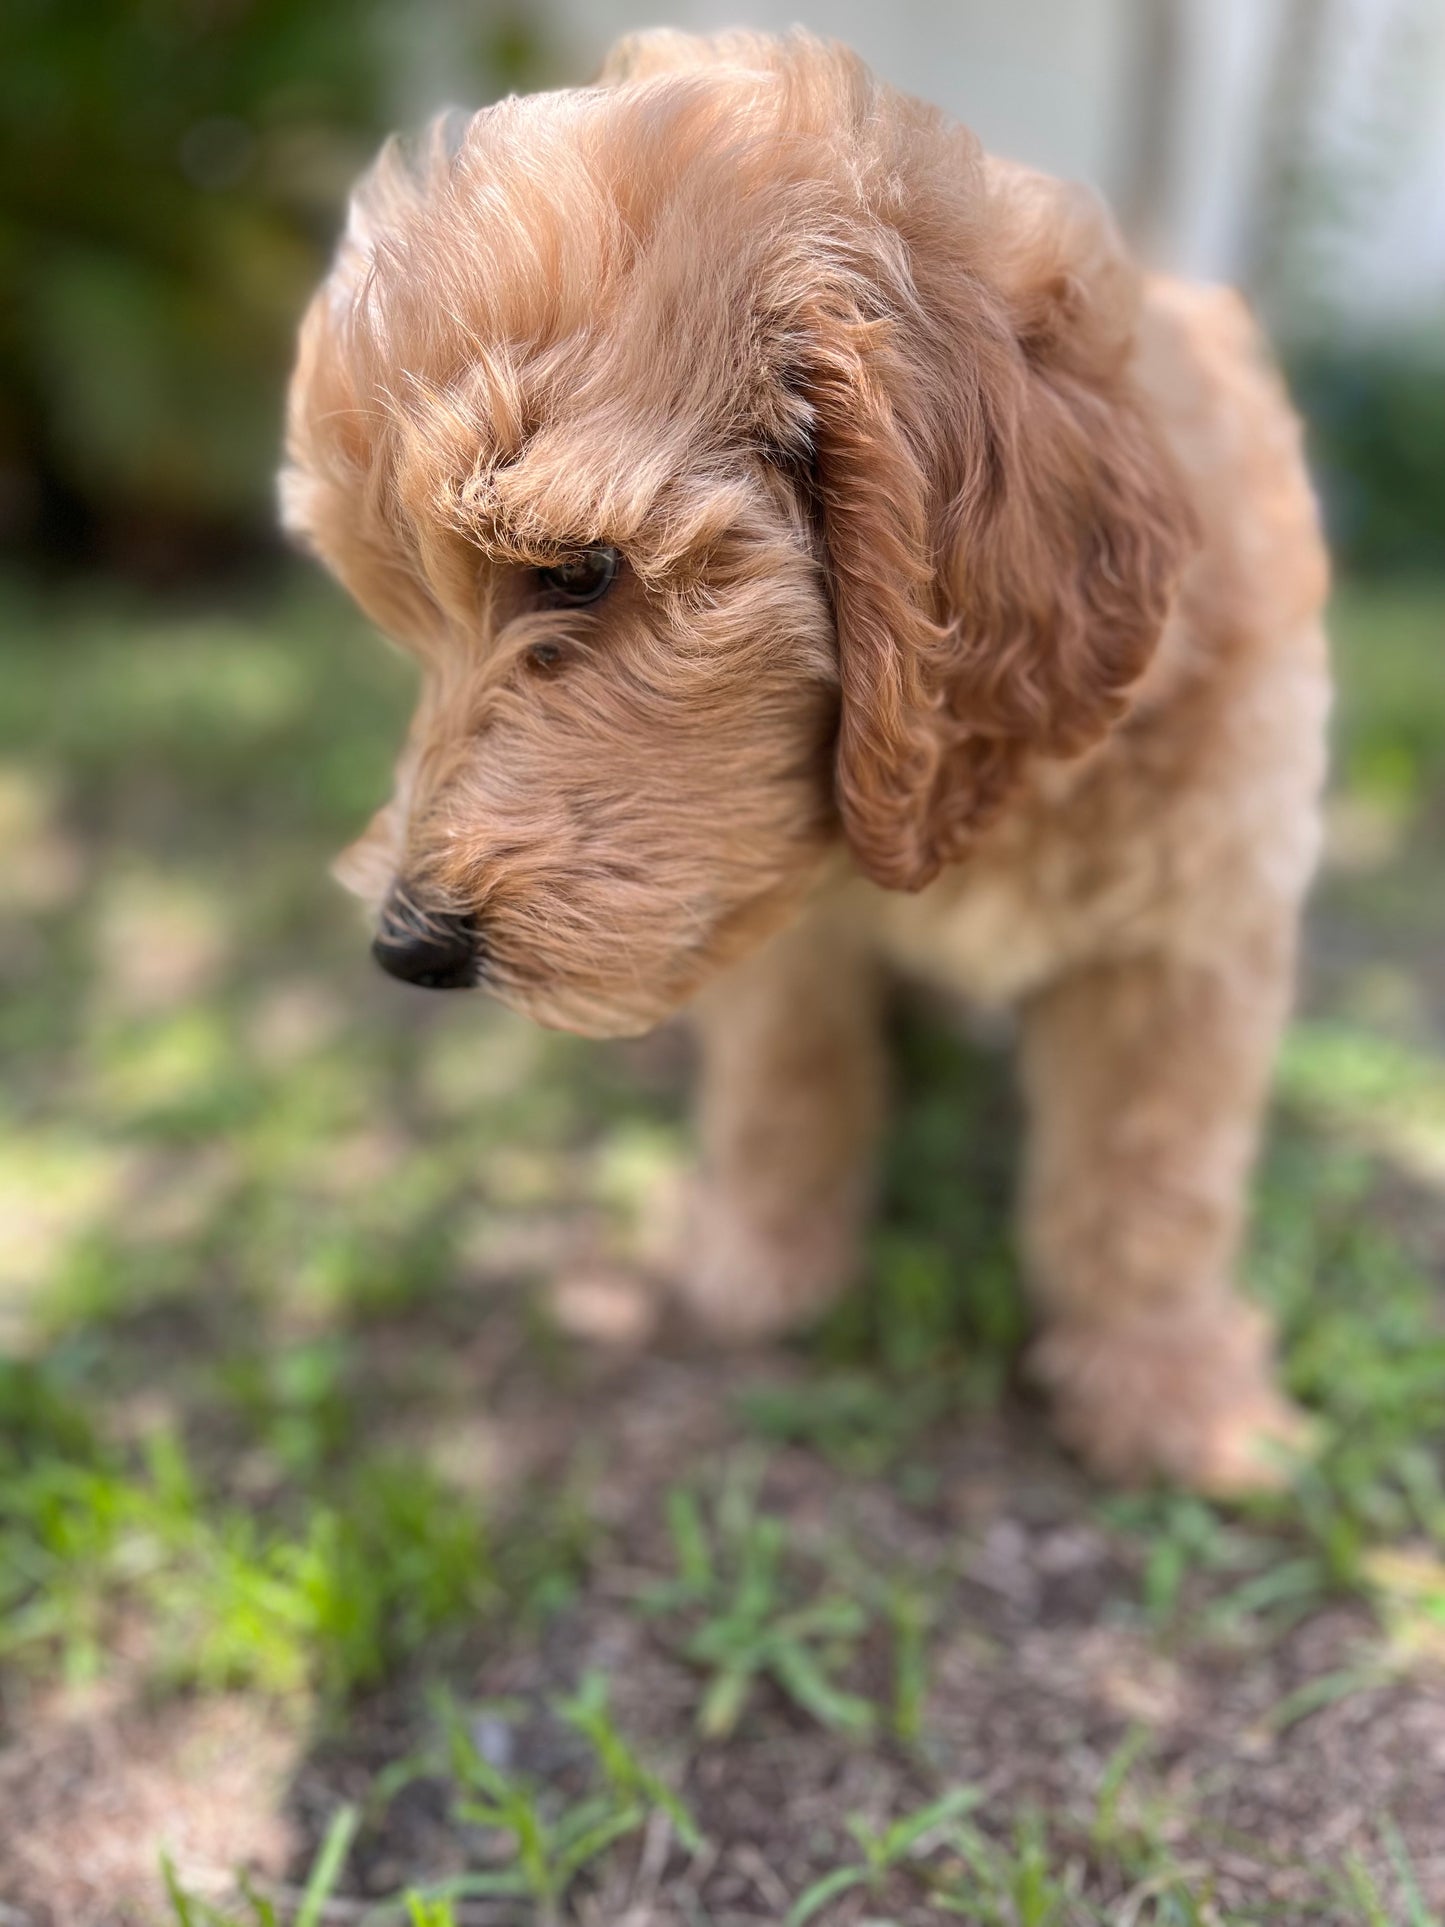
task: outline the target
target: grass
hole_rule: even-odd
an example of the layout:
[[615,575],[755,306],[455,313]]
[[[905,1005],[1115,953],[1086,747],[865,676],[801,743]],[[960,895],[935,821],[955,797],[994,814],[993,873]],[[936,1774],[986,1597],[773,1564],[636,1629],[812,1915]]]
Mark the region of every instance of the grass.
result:
[[[859,1858],[842,1863],[812,1883],[789,1908],[781,1927],[801,1927],[826,1917],[836,1902],[860,1891],[880,1904],[900,1874],[923,1887],[932,1918],[965,1917],[983,1927],[1264,1927],[1276,1914],[1221,1911],[1212,1898],[1208,1876],[1172,1863],[1154,1836],[1137,1833],[1115,1851],[1117,1868],[1131,1880],[1121,1901],[1105,1914],[1079,1893],[1079,1862],[1063,1857],[1038,1813],[1021,1815],[1005,1842],[987,1837],[966,1820],[982,1801],[976,1789],[957,1788],[877,1832],[855,1816],[847,1825]],[[413,1927],[459,1927],[457,1903],[480,1897],[524,1897],[535,1903],[539,1927],[558,1920],[557,1906],[582,1868],[640,1825],[639,1811],[601,1799],[578,1803],[552,1824],[541,1816],[537,1790],[481,1762],[474,1753],[458,1767],[466,1782],[481,1780],[483,1796],[460,1804],[514,1842],[514,1862],[504,1871],[460,1877],[445,1890],[408,1892],[370,1917],[403,1919]],[[168,1859],[163,1867],[173,1927],[319,1927],[332,1901],[361,1817],[354,1806],[334,1814],[302,1889],[278,1900],[246,1881],[237,1905],[220,1908],[188,1891]],[[1380,1836],[1397,1878],[1401,1913],[1358,1855],[1349,1857],[1341,1871],[1328,1879],[1308,1914],[1316,1919],[1338,1899],[1361,1927],[1441,1927],[1421,1895],[1416,1872],[1397,1830],[1386,1821]]]
[[[0,1053],[0,1769],[114,1694],[143,1722],[232,1697],[273,1710],[295,1736],[294,1857],[225,1897],[178,1855],[162,1893],[159,1831],[134,1843],[137,1887],[183,1927],[380,1916],[428,1927],[577,1917],[615,1903],[704,1922],[715,1904],[759,1919],[1141,1923],[1434,1920],[1445,1886],[1416,1815],[1358,1832],[1323,1866],[1300,1846],[1239,1848],[1183,1715],[1169,1744],[1204,1777],[1165,1771],[1129,1704],[1014,1736],[989,1765],[1017,1776],[989,1793],[957,1764],[977,1723],[1026,1706],[1048,1640],[1118,1646],[1118,1668],[1173,1668],[1206,1700],[1218,1668],[1258,1686],[1241,1720],[1310,1787],[1315,1734],[1430,1695],[1445,1654],[1445,1012],[1441,1005],[1445,688],[1436,670],[1445,594],[1428,584],[1344,592],[1339,782],[1307,1007],[1285,1050],[1247,1268],[1281,1322],[1285,1375],[1318,1424],[1318,1455],[1289,1495],[1228,1511],[1172,1493],[1091,1494],[1054,1458],[1024,1459],[1013,1368],[1028,1325],[1008,1223],[1016,1115],[1005,1068],[917,1011],[898,1018],[900,1100],[864,1290],[771,1367],[610,1356],[575,1341],[551,1310],[550,1285],[571,1269],[645,1271],[661,1199],[687,1157],[680,1078],[669,1046],[595,1050],[463,1000],[412,998],[379,980],[324,864],[383,794],[408,678],[322,590],[288,586],[222,616],[0,585]],[[29,1866],[0,1819],[0,1898]],[[739,1845],[757,1835],[771,1886]]]
[[854,1738],[866,1737],[875,1725],[876,1708],[838,1683],[869,1627],[869,1613],[859,1597],[826,1582],[807,1588],[796,1577],[797,1556],[789,1557],[787,1522],[758,1507],[755,1484],[744,1467],[734,1466],[709,1513],[691,1491],[678,1487],[668,1494],[667,1515],[676,1569],[673,1578],[644,1595],[646,1610],[684,1621],[674,1641],[683,1659],[696,1668],[703,1682],[697,1712],[697,1728],[704,1739],[723,1740],[735,1731],[753,1694],[766,1682],[824,1726]]
[[[349,1805],[334,1813],[294,1907],[278,1904],[247,1881],[243,1884],[241,1912],[218,1908],[187,1890],[167,1855],[162,1862],[166,1893],[176,1927],[279,1927],[284,1916],[295,1927],[320,1927],[344,1871],[346,1859],[360,1822],[359,1809]],[[446,1927],[442,1920],[428,1922],[426,1927]]]
[[101,1446],[32,1368],[11,1366],[0,1379],[0,1623],[0,1654],[13,1663],[59,1654],[72,1679],[95,1672],[121,1620],[138,1613],[149,1627],[154,1671],[167,1681],[214,1691],[243,1685],[280,1695],[313,1688],[336,1699],[379,1680],[486,1602],[490,1574],[480,1522],[458,1506],[426,1468],[380,1458],[361,1460],[327,1499],[313,1494],[286,1525],[205,1493],[176,1435],[152,1432],[135,1464]]
[[856,1888],[865,1889],[874,1900],[881,1900],[890,1874],[923,1856],[940,1839],[948,1838],[963,1815],[979,1804],[981,1795],[973,1788],[956,1788],[917,1811],[904,1815],[879,1831],[855,1815],[847,1825],[860,1857],[856,1864],[845,1863],[816,1880],[794,1903],[786,1918],[785,1927],[800,1927],[817,1916],[834,1900]]
[[[454,1927],[457,1904],[482,1899],[526,1901],[542,1927],[557,1921],[568,1892],[593,1864],[660,1818],[682,1849],[695,1854],[704,1842],[683,1800],[640,1758],[611,1717],[607,1682],[589,1673],[572,1696],[553,1701],[547,1713],[581,1739],[585,1755],[577,1791],[570,1794],[492,1756],[510,1751],[517,1725],[512,1708],[463,1709],[445,1696],[435,1702],[436,1740],[423,1754],[396,1762],[378,1778],[371,1803],[384,1805],[422,1777],[445,1787],[457,1829],[478,1834],[478,1865],[425,1888],[409,1888],[372,1909],[375,1919],[409,1919],[415,1927]],[[350,1804],[333,1814],[300,1892],[276,1896],[243,1881],[238,1907],[219,1908],[189,1891],[168,1858],[163,1861],[166,1890],[176,1927],[274,1927],[284,1917],[296,1927],[316,1927],[327,1915],[364,1815]]]
[[640,1758],[611,1718],[606,1681],[590,1673],[570,1698],[554,1701],[551,1711],[580,1737],[588,1751],[588,1785],[571,1797],[488,1754],[512,1731],[504,1717],[469,1720],[450,1702],[440,1706],[444,1746],[442,1757],[404,1763],[384,1777],[383,1789],[392,1794],[418,1772],[439,1769],[452,1788],[452,1809],[457,1823],[500,1837],[501,1853],[486,1853],[496,1863],[481,1871],[468,1871],[415,1898],[428,1905],[481,1896],[514,1897],[532,1901],[542,1922],[555,1921],[565,1896],[581,1875],[618,1843],[639,1833],[654,1816],[662,1818],[683,1846],[694,1851],[702,1844],[695,1822],[680,1798]]

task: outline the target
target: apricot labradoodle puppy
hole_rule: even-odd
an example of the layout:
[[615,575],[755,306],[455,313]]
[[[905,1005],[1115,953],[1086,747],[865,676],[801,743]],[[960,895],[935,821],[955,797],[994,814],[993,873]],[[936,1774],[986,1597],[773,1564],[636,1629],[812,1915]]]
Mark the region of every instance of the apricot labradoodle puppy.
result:
[[1294,417],[1238,299],[1140,274],[1087,194],[986,156],[970,132],[874,80],[853,54],[813,39],[661,34],[624,41],[596,84],[441,118],[413,154],[390,145],[357,191],[334,269],[305,318],[290,405],[286,522],[421,666],[421,696],[391,800],[344,861],[344,878],[377,909],[379,961],[412,983],[481,986],[542,1022],[600,1035],[640,1031],[688,1005],[702,1037],[702,1170],[687,1296],[717,1331],[753,1338],[814,1314],[853,1269],[880,1109],[879,977],[885,962],[1017,1013],[1031,1126],[1023,1200],[1025,1251],[1044,1331],[1034,1356],[1066,1437],[1102,1472],[1235,1487],[1265,1476],[1299,1423],[1272,1386],[1267,1329],[1231,1281],[1258,1119],[1290,993],[1299,906],[1316,856],[1328,682],[1321,616],[1327,573]]

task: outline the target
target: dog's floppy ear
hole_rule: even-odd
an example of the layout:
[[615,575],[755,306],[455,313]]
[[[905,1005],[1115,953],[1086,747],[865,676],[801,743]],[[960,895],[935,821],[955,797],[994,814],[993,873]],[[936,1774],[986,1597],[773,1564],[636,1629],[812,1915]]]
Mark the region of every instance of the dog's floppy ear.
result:
[[888,888],[917,889],[966,852],[1037,754],[1068,757],[1089,747],[1120,716],[1160,634],[1194,531],[1177,479],[1133,392],[1129,366],[1138,289],[1101,219],[1061,200],[1056,216],[972,268],[916,264],[905,296],[861,314],[856,300],[821,300],[802,326],[797,380],[810,410],[815,482],[839,642],[842,707],[835,782],[843,827],[862,870]]

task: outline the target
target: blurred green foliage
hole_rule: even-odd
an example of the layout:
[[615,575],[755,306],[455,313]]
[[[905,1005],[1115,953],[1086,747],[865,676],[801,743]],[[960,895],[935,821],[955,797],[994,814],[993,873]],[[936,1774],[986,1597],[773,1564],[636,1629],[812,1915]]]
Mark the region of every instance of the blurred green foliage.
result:
[[1427,571],[1445,566],[1445,326],[1431,333],[1364,343],[1317,342],[1292,354],[1289,368],[1294,394],[1308,421],[1311,458],[1323,496],[1333,548],[1340,561],[1358,572]]
[[[418,0],[403,10],[372,0],[10,0],[0,11],[0,282],[10,297],[0,304],[0,541],[129,568],[203,565],[218,551],[269,540],[283,391],[296,321],[338,227],[347,187],[390,127],[412,125],[447,95],[478,102],[544,77],[532,13],[510,0]],[[1316,456],[1341,555],[1364,568],[1440,563],[1445,495],[1445,356],[1436,342],[1307,346],[1291,359],[1296,389],[1314,423]]]
[[346,187],[390,125],[413,114],[407,86],[431,92],[413,50],[444,38],[451,60],[444,85],[476,101],[527,77],[530,39],[496,4],[463,9],[443,0],[399,12],[369,0],[9,0],[0,11],[0,282],[12,295],[0,308],[0,533],[72,554],[96,547],[113,562],[208,532],[233,538],[268,530],[283,388],[296,320],[337,228]]

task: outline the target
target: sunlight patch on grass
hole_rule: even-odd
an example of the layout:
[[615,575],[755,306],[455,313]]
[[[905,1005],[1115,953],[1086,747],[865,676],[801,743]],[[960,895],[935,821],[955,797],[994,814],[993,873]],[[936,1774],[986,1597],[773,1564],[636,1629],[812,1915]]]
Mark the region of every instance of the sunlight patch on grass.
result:
[[417,1096],[435,1116],[473,1123],[479,1113],[515,1101],[516,1096],[539,1078],[550,1041],[538,1027],[492,1005],[480,1013],[473,1004],[450,1023],[444,1017],[421,1041],[416,1073]]
[[1405,582],[1395,584],[1339,585],[1331,602],[1330,621],[1335,666],[1340,688],[1337,761],[1341,788],[1397,816],[1414,815],[1430,787],[1445,779],[1445,681],[1440,672],[1445,643],[1445,591],[1438,582]]
[[0,759],[0,915],[20,914],[34,916],[53,912],[71,903],[85,884],[86,856],[81,841],[65,828],[62,819],[63,787],[57,774],[16,760]]
[[1438,1669],[1445,1668],[1445,1560],[1440,1549],[1445,1542],[1445,1533],[1436,1547],[1412,1546],[1379,1547],[1367,1555],[1365,1571],[1383,1615],[1391,1646],[1406,1662],[1423,1661]]
[[246,1686],[280,1696],[318,1689],[334,1698],[380,1680],[388,1670],[486,1608],[493,1580],[480,1523],[422,1464],[373,1456],[360,1459],[331,1496],[313,1491],[289,1522],[262,1520],[204,1490],[177,1436],[166,1429],[150,1434],[137,1461],[110,1448],[34,1368],[7,1366],[0,1379],[0,1657],[48,1666],[58,1654],[70,1678],[96,1672],[118,1627],[140,1614],[156,1678],[209,1690]]
[[94,1117],[137,1134],[188,1137],[199,1131],[223,1128],[258,1100],[258,1091],[243,1062],[234,1029],[223,1012],[206,1004],[184,1004],[180,1008],[114,1027],[96,1041],[93,1057],[93,1082],[88,1096]]
[[1445,1187],[1445,1059],[1419,1048],[1412,1049],[1350,1025],[1301,1022],[1288,1035],[1280,1060],[1278,1083],[1283,1098],[1357,1144],[1400,1165],[1410,1176]]
[[107,876],[95,907],[94,993],[91,1004],[119,1016],[154,1014],[205,995],[217,982],[233,950],[234,899],[227,900],[217,882],[202,886],[197,880],[131,864]]
[[81,1130],[62,1127],[39,1131],[29,1126],[0,1128],[0,1222],[5,1228],[0,1244],[0,1315],[7,1320],[42,1291],[63,1251],[103,1220],[125,1194],[127,1175],[135,1168],[135,1153],[119,1145],[102,1143]]

